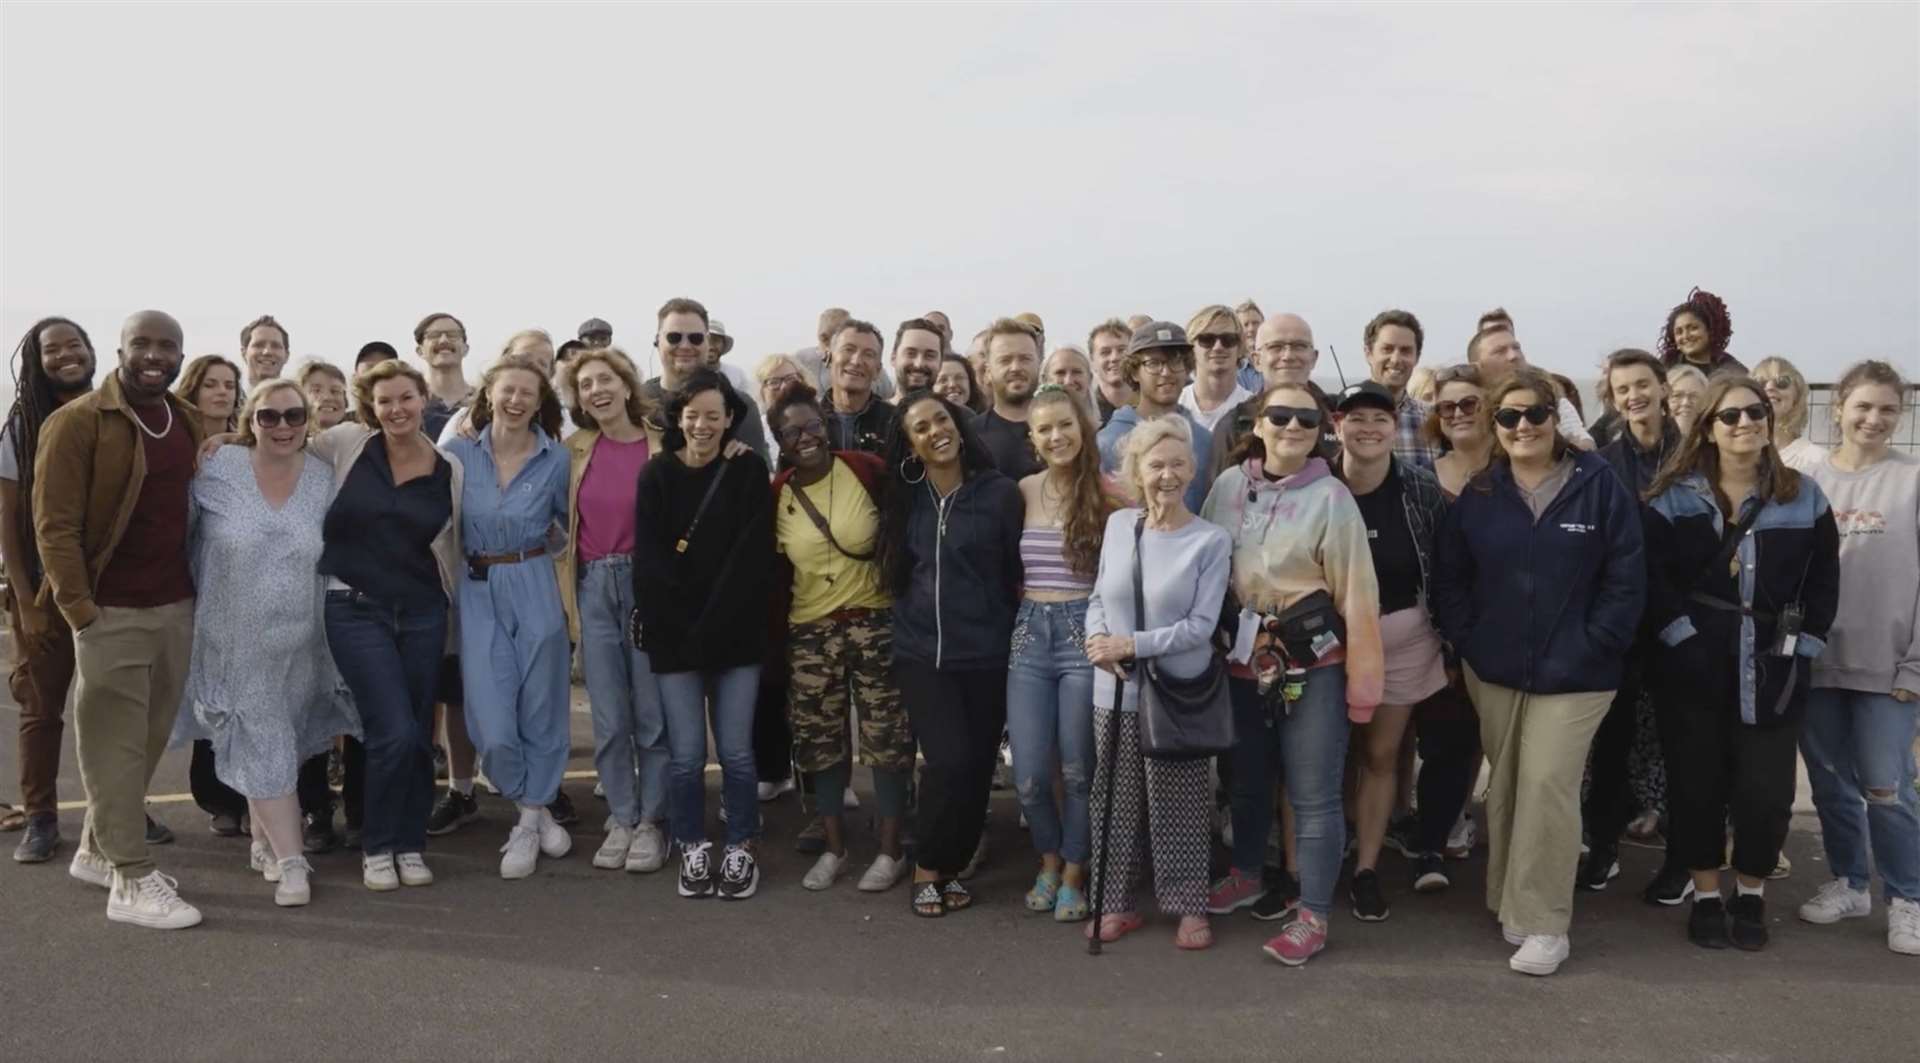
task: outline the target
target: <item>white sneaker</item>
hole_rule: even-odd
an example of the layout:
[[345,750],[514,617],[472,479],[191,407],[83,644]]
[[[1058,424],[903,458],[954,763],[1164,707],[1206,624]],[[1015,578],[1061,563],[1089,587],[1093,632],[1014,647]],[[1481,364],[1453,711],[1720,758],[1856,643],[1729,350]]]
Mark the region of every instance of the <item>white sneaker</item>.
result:
[[1477,828],[1471,815],[1463,810],[1449,834],[1446,844],[1446,857],[1456,860],[1470,859],[1472,851],[1477,843]]
[[202,916],[198,909],[181,899],[177,892],[177,881],[156,870],[137,880],[115,873],[107,905],[107,918],[111,921],[128,923],[154,929],[179,929],[194,926],[201,922]]
[[843,796],[843,804],[845,809],[857,809],[861,807],[859,799],[853,788],[850,785],[845,788]]
[[537,831],[539,848],[542,854],[554,860],[565,856],[571,851],[571,837],[567,830],[556,821],[547,809],[542,807]]
[[1524,945],[1528,936],[1502,924],[1501,928],[1504,940],[1510,945],[1517,947]]
[[380,854],[363,856],[363,882],[366,888],[372,891],[381,892],[397,890],[400,884],[395,867],[395,857],[391,854]]
[[957,877],[962,880],[970,880],[977,874],[980,868],[986,864],[989,854],[988,837],[983,829],[973,854],[969,862]]
[[812,867],[802,879],[803,888],[814,891],[823,891],[832,887],[845,873],[846,857],[827,851],[821,853]]
[[77,848],[69,867],[69,873],[72,878],[84,883],[106,889],[112,889],[113,866],[107,859],[90,849],[82,847]]
[[1798,915],[1801,920],[1818,925],[1829,925],[1847,918],[1865,917],[1871,913],[1872,903],[1870,890],[1853,890],[1846,878],[1835,878],[1822,886],[1813,897],[1798,908]]
[[533,873],[540,850],[539,831],[516,824],[511,830],[509,838],[500,850],[504,855],[500,867],[501,878],[510,880],[526,878]]
[[907,861],[903,858],[897,859],[881,853],[861,877],[857,885],[858,890],[865,892],[883,892],[889,890],[900,881],[907,869]]
[[656,872],[664,866],[666,855],[665,839],[657,824],[644,820],[633,829],[631,843],[625,859],[625,868],[628,872],[643,873]]
[[399,883],[409,887],[423,887],[433,885],[434,876],[426,864],[422,854],[418,852],[404,852],[397,854],[396,861]]
[[1527,936],[1509,962],[1510,969],[1533,976],[1548,976],[1554,974],[1558,968],[1570,955],[1570,938],[1566,935],[1544,935],[1536,934]]
[[605,826],[606,835],[601,846],[596,850],[591,862],[595,868],[616,870],[624,868],[633,840],[633,831],[609,817]]
[[251,870],[261,873],[269,884],[281,882],[281,870],[279,862],[273,855],[270,845],[264,842],[256,841],[251,843],[249,866]]
[[274,896],[275,904],[282,907],[306,906],[311,900],[311,890],[309,877],[312,870],[310,863],[301,855],[276,862],[275,879],[278,883]]
[[769,781],[762,781],[757,784],[757,797],[760,802],[768,802],[795,790],[795,782],[791,776],[786,779],[775,782]]
[[1889,903],[1887,944],[1889,949],[1898,954],[1920,956],[1920,902],[1904,899],[1894,899]]

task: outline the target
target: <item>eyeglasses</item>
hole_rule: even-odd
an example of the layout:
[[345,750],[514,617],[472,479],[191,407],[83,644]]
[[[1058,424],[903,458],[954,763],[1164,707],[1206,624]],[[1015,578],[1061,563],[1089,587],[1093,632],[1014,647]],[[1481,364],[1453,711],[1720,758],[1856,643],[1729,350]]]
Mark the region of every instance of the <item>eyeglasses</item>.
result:
[[794,425],[782,426],[777,432],[778,439],[785,445],[793,445],[803,438],[824,433],[825,425],[821,419],[815,418]]
[[763,387],[770,389],[773,393],[777,393],[788,386],[801,382],[804,378],[798,374],[778,374],[767,378],[763,383]]
[[1236,333],[1203,333],[1193,337],[1193,345],[1198,348],[1237,348],[1242,340],[1242,336]]
[[1160,375],[1185,370],[1183,362],[1156,358],[1144,359],[1140,364],[1141,371],[1155,375]]
[[1743,417],[1756,424],[1765,424],[1771,411],[1771,407],[1764,403],[1755,403],[1740,407],[1726,407],[1715,411],[1712,416],[1721,424],[1730,428],[1738,425]]
[[425,332],[424,338],[429,341],[445,339],[457,339],[464,340],[464,333],[457,329],[442,329]]
[[258,426],[269,429],[278,427],[284,423],[287,427],[298,428],[304,426],[309,418],[306,408],[292,408],[284,411],[271,408],[261,407],[254,410],[254,421]]
[[1264,353],[1274,354],[1293,353],[1304,354],[1313,350],[1313,344],[1309,341],[1271,341],[1261,346],[1260,350]]
[[1442,420],[1452,420],[1456,415],[1470,417],[1476,415],[1482,400],[1476,396],[1469,396],[1458,400],[1443,400],[1435,403],[1435,411]]
[[662,337],[670,347],[676,347],[682,345],[683,341],[687,345],[695,347],[703,346],[707,338],[707,334],[703,332],[666,332]]
[[1264,415],[1268,422],[1278,428],[1285,428],[1292,424],[1309,429],[1317,428],[1321,424],[1322,414],[1318,408],[1312,407],[1301,408],[1282,405],[1265,407]]
[[1510,431],[1516,429],[1523,419],[1528,423],[1535,426],[1542,425],[1556,413],[1552,407],[1542,404],[1536,404],[1524,408],[1514,407],[1502,407],[1493,413],[1493,418],[1499,426]]

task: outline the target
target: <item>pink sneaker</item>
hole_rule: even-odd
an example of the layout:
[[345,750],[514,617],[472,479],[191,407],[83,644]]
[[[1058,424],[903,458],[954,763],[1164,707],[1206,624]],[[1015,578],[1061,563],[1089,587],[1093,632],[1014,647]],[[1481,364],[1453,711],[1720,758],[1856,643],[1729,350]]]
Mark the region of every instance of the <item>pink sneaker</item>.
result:
[[1297,967],[1302,965],[1326,947],[1327,927],[1325,922],[1302,907],[1297,918],[1283,929],[1281,933],[1268,941],[1262,950],[1269,956],[1285,965]]
[[1237,869],[1230,869],[1228,874],[1214,884],[1209,894],[1206,909],[1211,915],[1227,915],[1238,909],[1252,905],[1265,896],[1267,890],[1258,874],[1248,875]]

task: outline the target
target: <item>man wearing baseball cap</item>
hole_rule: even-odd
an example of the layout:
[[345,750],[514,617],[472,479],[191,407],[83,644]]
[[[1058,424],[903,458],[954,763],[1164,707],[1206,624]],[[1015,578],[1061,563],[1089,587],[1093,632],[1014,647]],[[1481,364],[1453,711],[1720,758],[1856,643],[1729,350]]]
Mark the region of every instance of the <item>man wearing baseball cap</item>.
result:
[[1129,341],[1122,372],[1135,389],[1134,405],[1119,407],[1098,435],[1102,472],[1117,472],[1126,437],[1140,422],[1154,416],[1176,416],[1185,419],[1191,427],[1195,475],[1187,491],[1186,505],[1197,514],[1212,485],[1212,478],[1206,474],[1212,442],[1211,432],[1179,404],[1180,395],[1189,384],[1194,366],[1194,352],[1183,327],[1166,321],[1152,321],[1135,330]]
[[578,339],[593,348],[603,348],[611,346],[613,331],[611,325],[604,320],[594,317],[587,320],[580,325],[577,331]]

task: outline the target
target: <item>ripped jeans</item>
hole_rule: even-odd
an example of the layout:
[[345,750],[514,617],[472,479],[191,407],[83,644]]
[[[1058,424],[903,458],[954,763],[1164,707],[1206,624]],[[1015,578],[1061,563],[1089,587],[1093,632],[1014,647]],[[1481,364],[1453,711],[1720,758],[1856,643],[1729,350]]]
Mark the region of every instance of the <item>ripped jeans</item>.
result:
[[[1013,633],[1007,683],[1007,718],[1014,783],[1037,853],[1057,853],[1066,863],[1085,864],[1090,850],[1089,800],[1095,753],[1092,719],[1093,669],[1084,652],[1086,599],[1063,602],[1021,601]],[[1053,770],[1057,762],[1064,781],[1064,802],[1056,808]]]
[[1869,853],[1882,878],[1887,898],[1920,901],[1920,798],[1916,798],[1913,748],[1920,705],[1898,701],[1890,695],[1831,688],[1815,688],[1807,694],[1807,716],[1799,736],[1828,862],[1834,876],[1847,879],[1853,890],[1869,888]]

